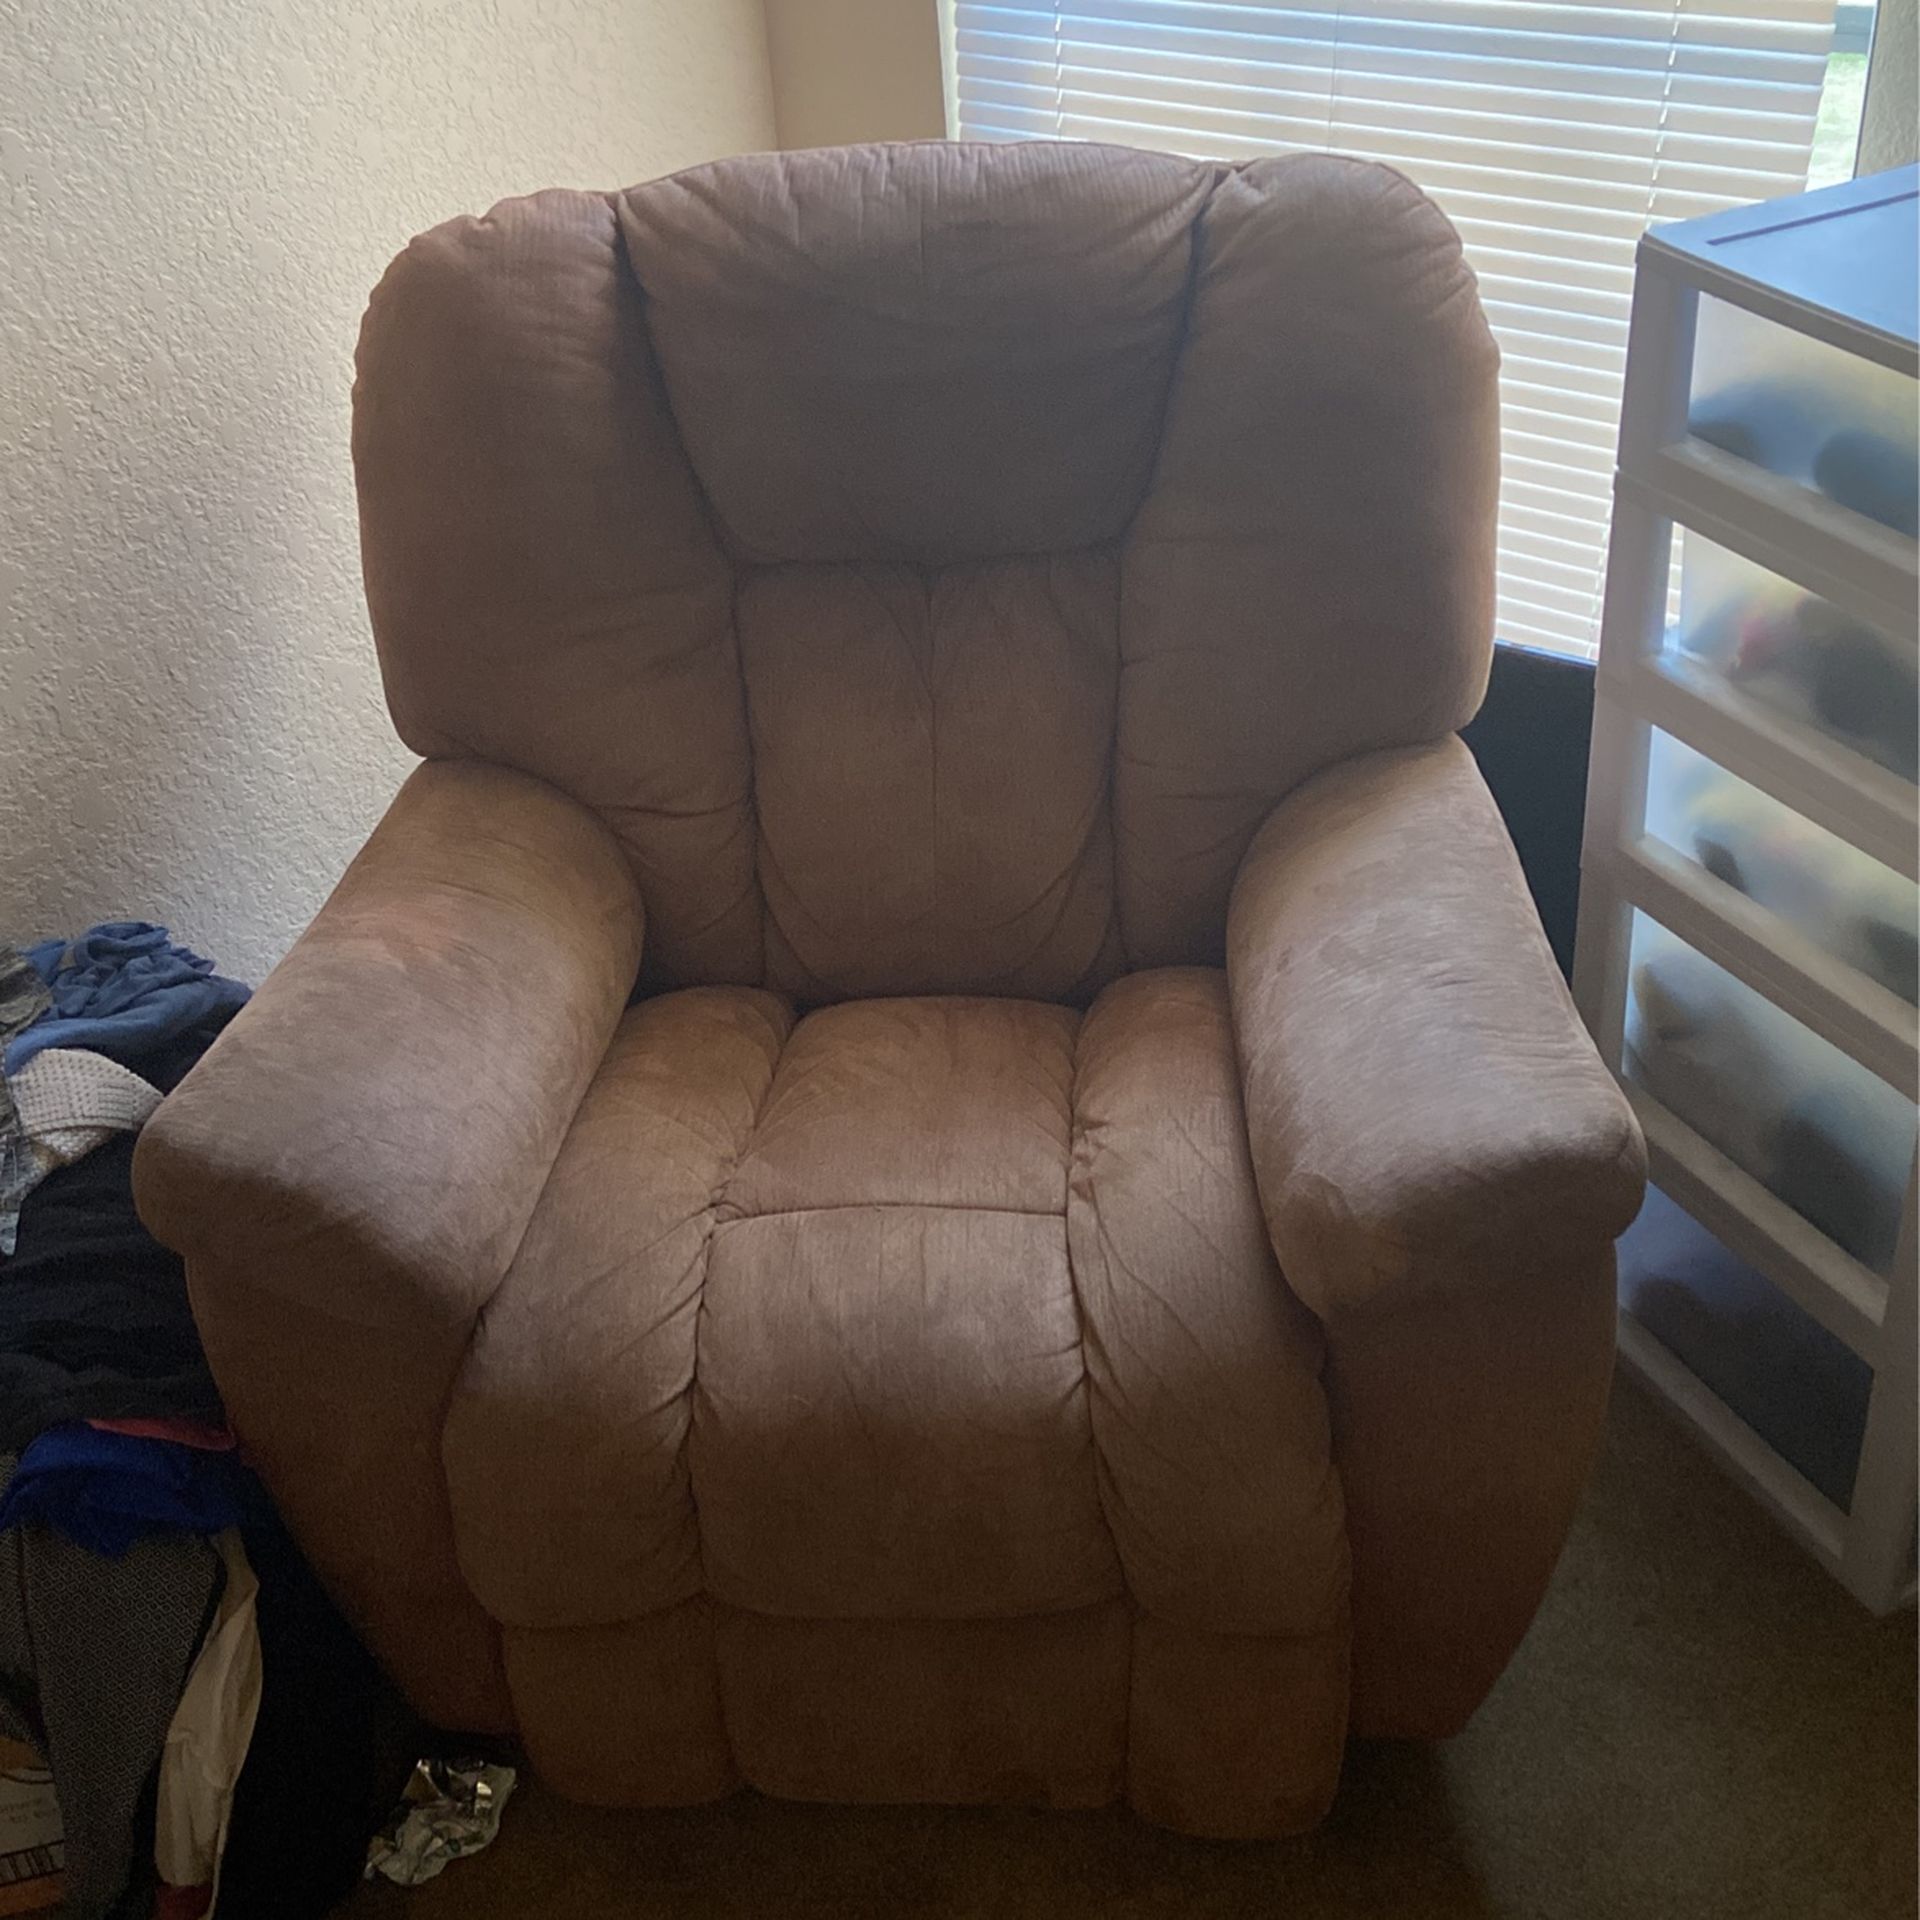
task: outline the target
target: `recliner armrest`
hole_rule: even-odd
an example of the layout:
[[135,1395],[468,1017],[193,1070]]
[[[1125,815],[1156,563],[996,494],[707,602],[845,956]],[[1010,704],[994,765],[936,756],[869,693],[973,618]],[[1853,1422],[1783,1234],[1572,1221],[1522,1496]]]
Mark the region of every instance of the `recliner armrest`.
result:
[[460,1578],[440,1451],[442,1414],[480,1313],[508,1266],[636,979],[643,929],[640,898],[618,846],[597,817],[553,788],[517,772],[473,762],[430,762],[413,774],[308,931],[145,1129],[135,1156],[136,1200],[149,1227],[185,1257],[196,1317],[232,1423],[341,1605],[429,1719],[447,1727],[504,1732],[512,1723],[496,1633]]
[[1248,850],[1235,883],[1228,928],[1228,973],[1253,1159],[1270,1235],[1290,1285],[1321,1318],[1596,1254],[1632,1221],[1642,1199],[1646,1161],[1637,1122],[1586,1035],[1552,958],[1501,819],[1465,745],[1451,735],[1432,745],[1368,755],[1324,772],[1276,807]]
[[[246,1241],[260,1251],[254,1282],[266,1293],[303,1292],[306,1304],[364,1326],[389,1324],[422,1309],[470,1318],[503,1270],[634,982],[642,939],[641,903],[617,846],[597,818],[552,787],[506,769],[471,762],[429,762],[414,772],[309,929],[145,1130],[136,1157],[137,1202],[151,1230],[189,1259]],[[367,1294],[349,1245],[413,1281],[406,1299]],[[325,1277],[305,1270],[323,1242],[334,1242]]]

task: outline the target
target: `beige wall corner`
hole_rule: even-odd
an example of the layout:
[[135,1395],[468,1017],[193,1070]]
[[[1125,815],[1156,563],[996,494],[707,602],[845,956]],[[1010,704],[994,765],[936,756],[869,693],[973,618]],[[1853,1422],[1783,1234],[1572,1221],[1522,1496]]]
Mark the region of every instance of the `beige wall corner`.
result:
[[361,587],[347,430],[352,352],[368,289],[411,235],[441,220],[541,186],[613,187],[775,140],[761,0],[490,0],[485,7],[430,0],[107,0],[13,7],[0,3],[0,782],[0,937],[22,940],[127,915],[163,920],[230,971],[259,979],[313,913],[409,767],[385,713]]
[[780,146],[791,149],[870,141],[940,138],[945,134],[945,92],[941,55],[941,16],[937,0],[764,0]]
[[1858,173],[1870,174],[1920,159],[1920,83],[1916,71],[1916,47],[1919,42],[1920,0],[1879,0],[1859,150]]

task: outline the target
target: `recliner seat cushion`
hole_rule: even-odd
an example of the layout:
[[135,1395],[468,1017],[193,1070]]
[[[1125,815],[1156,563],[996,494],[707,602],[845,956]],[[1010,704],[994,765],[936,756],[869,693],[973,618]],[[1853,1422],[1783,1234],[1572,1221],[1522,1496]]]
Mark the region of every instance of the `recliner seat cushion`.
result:
[[[462,1569],[505,1635],[522,1732],[570,1778],[585,1724],[653,1799],[742,1776],[779,1789],[889,1798],[924,1773],[935,1797],[994,1797],[918,1723],[949,1659],[993,1696],[1032,1656],[1020,1623],[1108,1620],[1070,1643],[1090,1659],[1026,1702],[1037,1797],[1086,1804],[1089,1780],[1130,1778],[1204,1828],[1207,1780],[1188,1721],[1212,1686],[1211,1722],[1288,1748],[1246,1778],[1305,1808],[1333,1790],[1346,1690],[1346,1547],[1314,1323],[1288,1292],[1265,1240],[1248,1162],[1223,975],[1194,968],[1130,976],[1080,1013],[1028,1000],[935,997],[847,1002],[793,1020],[788,1002],[752,988],[667,993],[629,1011],[575,1123],[519,1255],[484,1318],[448,1414],[444,1448]],[[751,1677],[777,1621],[815,1624],[909,1622],[938,1656],[906,1696],[862,1690],[838,1709],[862,1729],[828,1757],[796,1749],[807,1714],[764,1698]],[[611,1729],[563,1649],[644,1670],[667,1643],[712,1666],[713,1681],[631,1692]],[[1121,1729],[1144,1714],[1141,1756],[1098,1761],[1087,1700]],[[1116,1621],[1133,1655],[1108,1654]]]

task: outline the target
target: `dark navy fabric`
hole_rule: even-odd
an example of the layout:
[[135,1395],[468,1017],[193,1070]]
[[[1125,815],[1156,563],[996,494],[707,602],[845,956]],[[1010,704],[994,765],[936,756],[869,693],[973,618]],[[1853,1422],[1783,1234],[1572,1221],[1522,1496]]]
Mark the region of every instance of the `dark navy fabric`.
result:
[[237,1525],[257,1511],[261,1499],[251,1473],[232,1455],[71,1423],[47,1429],[22,1452],[0,1505],[0,1530],[36,1523],[105,1558],[119,1559],[143,1536],[169,1530],[209,1535]]
[[22,1202],[15,1253],[0,1261],[0,1450],[20,1452],[44,1430],[64,1421],[170,1416],[218,1424],[225,1418],[192,1315],[183,1263],[140,1224],[132,1197],[131,1170],[137,1136],[123,1135],[46,1177]]

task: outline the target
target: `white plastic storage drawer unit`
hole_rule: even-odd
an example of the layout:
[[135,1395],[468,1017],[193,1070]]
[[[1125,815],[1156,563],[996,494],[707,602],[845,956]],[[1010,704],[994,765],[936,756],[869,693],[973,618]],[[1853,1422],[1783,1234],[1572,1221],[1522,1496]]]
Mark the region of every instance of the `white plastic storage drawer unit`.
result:
[[1913,1594],[1916,1486],[1916,952],[1920,647],[1916,642],[1920,168],[1651,231],[1638,252],[1598,679],[1575,980],[1581,1010],[1645,1124],[1654,1192],[1621,1246],[1620,1352],[1799,1539],[1870,1608],[1888,1610]]

